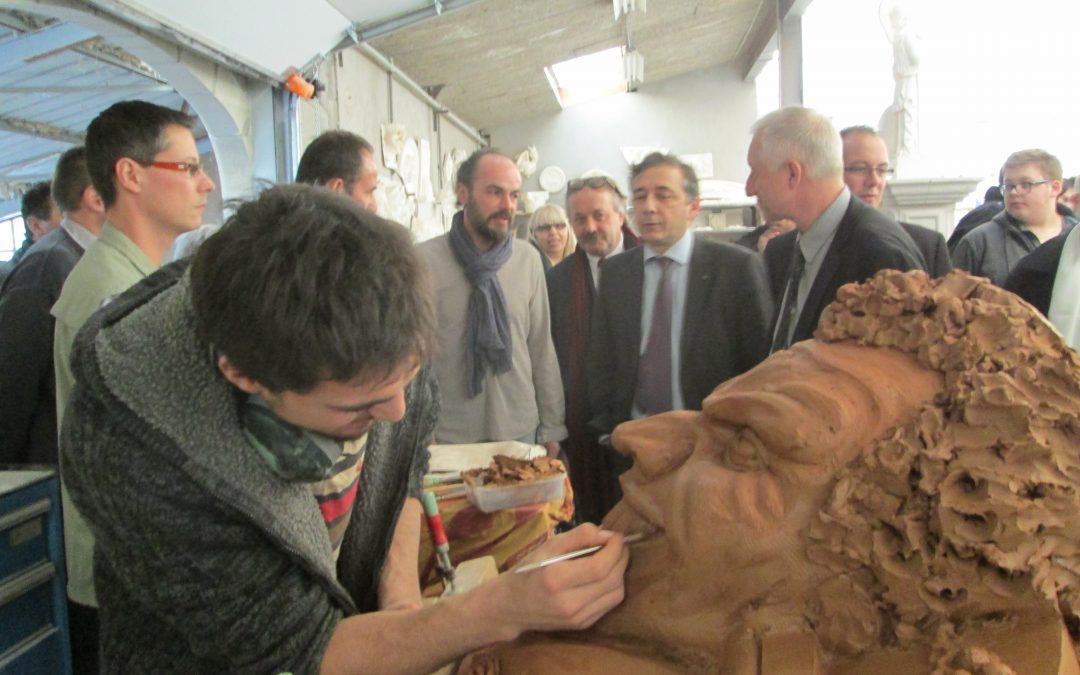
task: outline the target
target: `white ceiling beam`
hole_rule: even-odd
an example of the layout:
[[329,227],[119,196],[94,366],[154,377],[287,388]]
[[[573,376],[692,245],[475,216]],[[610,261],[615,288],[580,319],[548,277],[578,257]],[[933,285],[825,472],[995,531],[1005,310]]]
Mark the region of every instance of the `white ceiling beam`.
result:
[[149,82],[141,84],[133,84],[119,85],[111,84],[89,85],[74,85],[66,86],[62,85],[48,86],[0,86],[0,94],[58,94],[111,92],[115,93],[126,92],[139,93],[172,92],[171,86]]
[[[120,48],[99,39],[75,45],[72,50],[106,64],[114,66],[163,84],[167,84],[153,69],[140,59]],[[35,31],[52,24],[53,20],[13,10],[0,10],[0,24],[21,32]]]
[[0,69],[9,70],[20,67],[24,64],[59,52],[96,37],[95,33],[75,24],[67,23],[54,23],[44,28],[31,32],[21,34],[0,42],[0,63],[6,64]]
[[37,163],[59,157],[60,152],[53,151],[47,153],[41,154],[24,159],[14,163],[0,165],[0,177],[10,174]]
[[68,143],[74,145],[81,145],[84,141],[84,135],[65,129],[41,122],[6,116],[0,116],[0,131],[2,131]]
[[771,60],[773,51],[777,49],[777,34],[782,21],[789,16],[801,16],[813,0],[761,0],[757,13],[741,43],[737,51],[736,62],[743,81],[752,81],[768,61]]

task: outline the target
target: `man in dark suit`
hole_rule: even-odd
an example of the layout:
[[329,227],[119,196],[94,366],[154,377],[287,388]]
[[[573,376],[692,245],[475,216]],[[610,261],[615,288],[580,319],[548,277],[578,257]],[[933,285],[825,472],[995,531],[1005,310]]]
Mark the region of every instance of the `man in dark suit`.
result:
[[58,464],[58,442],[53,344],[54,320],[49,311],[58,298],[68,274],[100,232],[105,219],[103,203],[90,182],[83,146],[78,146],[63,153],[57,163],[49,203],[55,201],[63,216],[59,226],[40,237],[15,267],[0,291],[0,361],[5,365],[0,371],[0,464]]
[[[700,209],[698,182],[693,169],[673,156],[654,152],[632,168],[631,181],[634,217],[643,245],[606,261],[593,314],[587,360],[587,385],[592,430],[608,435],[619,422],[672,410],[701,409],[703,399],[720,383],[753,367],[767,355],[768,323],[773,309],[760,256],[744,248],[694,237],[688,228]],[[630,460],[612,453],[612,480],[630,464]],[[616,483],[611,492],[620,496]]]
[[598,444],[596,435],[586,430],[590,415],[587,396],[585,370],[589,325],[603,263],[606,258],[638,246],[639,238],[626,226],[625,199],[617,184],[607,175],[594,175],[570,181],[567,187],[567,214],[578,241],[577,250],[548,273],[547,280],[553,339],[560,367],[566,403],[566,424],[569,435],[565,446],[575,498],[575,511],[579,520],[599,523],[607,507],[614,503],[608,492],[609,481],[604,449]]
[[[1049,316],[1052,297],[1070,295],[1074,304],[1080,303],[1080,295],[1075,288],[1062,291],[1066,287],[1057,283],[1058,273],[1067,239],[1075,229],[1063,233],[1041,245],[1032,252],[1020,260],[1010,273],[1003,286],[1007,290],[1016,294],[1034,306],[1045,316]],[[1055,294],[1055,289],[1062,292]]]
[[[888,163],[888,151],[884,141],[873,128],[866,126],[851,126],[840,131],[843,147],[844,182],[854,195],[868,205],[880,209],[888,180],[894,172]],[[901,226],[913,240],[927,264],[927,270],[932,277],[941,277],[953,269],[944,235],[933,230],[916,224],[900,222]]]
[[764,255],[777,312],[770,335],[773,351],[784,349],[795,342],[810,338],[825,307],[835,299],[837,289],[845,283],[864,281],[881,269],[926,269],[925,261],[909,235],[893,220],[854,197],[844,183],[840,136],[824,116],[805,107],[787,107],[766,115],[755,124],[748,154],[750,173],[746,185],[747,196],[755,196],[770,213],[793,220],[797,229],[775,238],[766,249]]

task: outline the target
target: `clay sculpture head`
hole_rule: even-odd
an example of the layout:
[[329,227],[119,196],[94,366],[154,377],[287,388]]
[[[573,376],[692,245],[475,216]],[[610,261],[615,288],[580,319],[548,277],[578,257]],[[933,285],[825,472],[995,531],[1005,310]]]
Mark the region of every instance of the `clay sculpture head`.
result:
[[[651,539],[633,548],[625,601],[587,634],[566,636],[575,651],[595,642],[597,659],[614,649],[640,653],[661,670],[744,673],[782,672],[764,665],[770,643],[780,639],[781,653],[809,644],[807,661],[790,672],[864,672],[869,655],[884,651],[915,653],[926,671],[1008,672],[978,665],[1003,663],[989,645],[961,637],[1023,617],[1052,617],[1058,636],[1063,623],[1077,638],[1080,616],[1080,359],[1031,306],[986,281],[957,272],[935,281],[920,272],[885,271],[865,283],[845,285],[823,315],[814,340],[803,342],[718,387],[705,401],[701,412],[676,412],[627,423],[615,430],[614,444],[634,457],[634,467],[622,477],[624,497],[604,521],[607,527],[625,532],[656,531]],[[533,672],[540,672],[537,644],[527,645]]]

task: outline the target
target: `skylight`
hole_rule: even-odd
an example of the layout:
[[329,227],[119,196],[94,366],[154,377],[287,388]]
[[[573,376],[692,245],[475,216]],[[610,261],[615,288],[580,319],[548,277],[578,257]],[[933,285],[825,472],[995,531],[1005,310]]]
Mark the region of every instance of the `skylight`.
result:
[[560,62],[544,69],[557,99],[562,107],[566,107],[612,94],[622,93],[628,90],[623,47],[615,47],[601,51]]

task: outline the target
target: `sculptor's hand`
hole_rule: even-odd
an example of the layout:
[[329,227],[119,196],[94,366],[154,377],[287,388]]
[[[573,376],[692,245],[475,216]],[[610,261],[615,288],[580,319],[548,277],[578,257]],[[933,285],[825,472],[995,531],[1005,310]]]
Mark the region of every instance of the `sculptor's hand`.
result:
[[591,523],[551,539],[524,562],[533,562],[581,548],[603,544],[603,548],[593,555],[563,562],[520,574],[510,570],[492,583],[500,585],[501,604],[508,626],[514,626],[519,634],[527,630],[580,630],[590,626],[622,601],[624,592],[623,576],[629,559],[629,553],[621,534],[601,530]]

